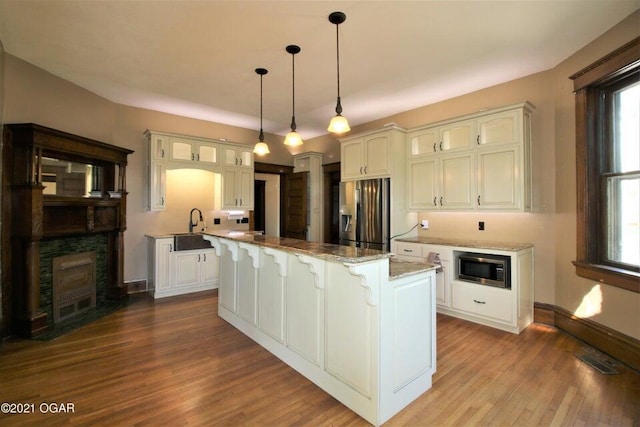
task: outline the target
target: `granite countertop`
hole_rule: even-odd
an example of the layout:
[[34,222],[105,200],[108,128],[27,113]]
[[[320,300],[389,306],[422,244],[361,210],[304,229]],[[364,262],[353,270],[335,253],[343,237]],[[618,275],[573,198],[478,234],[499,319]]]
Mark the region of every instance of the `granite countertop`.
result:
[[264,235],[249,231],[209,230],[202,233],[204,236],[209,235],[254,244],[259,246],[282,250],[316,257],[321,259],[340,262],[353,263],[359,263],[378,260],[392,257],[392,253],[372,249],[368,249],[325,243],[309,242],[304,240]]
[[411,261],[402,261],[391,258],[389,265],[389,279],[393,280],[427,271],[432,270],[437,268],[437,266],[427,263],[423,263]]
[[424,237],[416,237],[400,238],[395,240],[397,241],[411,243],[430,244],[448,246],[498,250],[511,251],[517,251],[533,247],[533,244],[527,243],[504,242],[482,241],[459,239],[425,237]]

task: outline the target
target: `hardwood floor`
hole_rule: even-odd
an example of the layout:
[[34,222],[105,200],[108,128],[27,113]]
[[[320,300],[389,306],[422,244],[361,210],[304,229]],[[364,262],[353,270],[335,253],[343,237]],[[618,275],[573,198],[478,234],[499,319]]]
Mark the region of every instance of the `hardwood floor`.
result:
[[[157,300],[136,296],[128,307],[50,342],[8,341],[0,345],[0,402],[34,404],[35,414],[0,414],[0,425],[17,425],[226,425],[273,426],[368,425],[365,421],[218,317],[216,292]],[[498,426],[581,425],[640,425],[640,373],[618,364],[619,375],[603,375],[574,356],[586,346],[554,328],[536,324],[515,335],[445,316],[438,315],[438,367],[431,389],[390,420],[386,425],[427,426],[491,425]],[[40,402],[72,403],[74,413],[41,413]]]

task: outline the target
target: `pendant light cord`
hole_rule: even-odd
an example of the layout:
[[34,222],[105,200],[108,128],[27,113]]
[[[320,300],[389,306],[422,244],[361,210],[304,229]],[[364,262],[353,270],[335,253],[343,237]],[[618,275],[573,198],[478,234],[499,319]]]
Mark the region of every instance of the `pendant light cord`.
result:
[[292,113],[291,130],[295,132],[296,131],[295,114],[295,53],[292,53]]
[[260,74],[260,128],[259,141],[262,142],[264,141],[263,124],[263,74]]
[[340,97],[340,75],[339,54],[339,26],[340,25],[336,24],[336,48],[337,68],[337,90],[338,100]]

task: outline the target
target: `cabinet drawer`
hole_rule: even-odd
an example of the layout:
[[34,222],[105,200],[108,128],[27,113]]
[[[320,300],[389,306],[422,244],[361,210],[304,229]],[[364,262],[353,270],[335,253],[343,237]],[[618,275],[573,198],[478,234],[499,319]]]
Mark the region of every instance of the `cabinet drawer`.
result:
[[396,255],[406,258],[417,258],[422,260],[422,244],[417,243],[401,242],[396,242]]
[[455,281],[452,284],[452,307],[457,310],[463,311],[489,318],[511,323],[513,318],[513,307],[512,290],[500,289],[478,284],[466,283]]

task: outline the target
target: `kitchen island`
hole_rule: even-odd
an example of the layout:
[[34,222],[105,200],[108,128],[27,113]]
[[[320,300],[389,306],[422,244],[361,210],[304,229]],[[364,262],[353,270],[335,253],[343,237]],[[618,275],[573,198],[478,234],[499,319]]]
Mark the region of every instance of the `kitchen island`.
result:
[[203,232],[204,238],[210,241],[220,259],[219,307],[217,314],[375,426],[382,424],[431,387],[431,379],[436,367],[435,328],[435,273],[432,265],[389,261],[392,254],[373,250],[238,232]]

